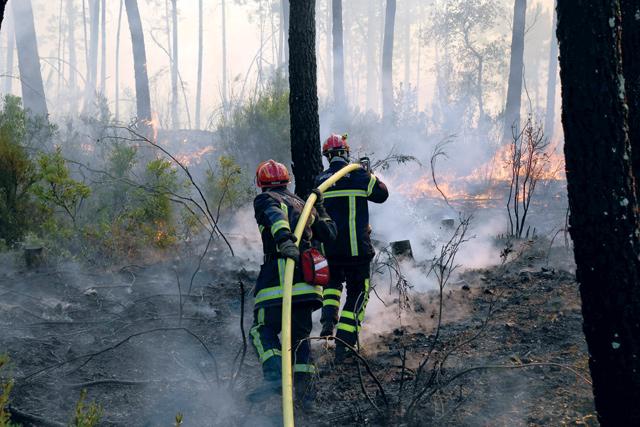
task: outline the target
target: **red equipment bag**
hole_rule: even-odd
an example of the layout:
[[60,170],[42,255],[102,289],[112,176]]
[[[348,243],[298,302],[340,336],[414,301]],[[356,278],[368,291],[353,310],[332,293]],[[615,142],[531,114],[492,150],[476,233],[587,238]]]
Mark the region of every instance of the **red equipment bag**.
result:
[[327,286],[329,282],[330,276],[328,262],[321,252],[314,248],[310,248],[302,252],[301,257],[301,267],[304,281],[309,284],[317,286]]

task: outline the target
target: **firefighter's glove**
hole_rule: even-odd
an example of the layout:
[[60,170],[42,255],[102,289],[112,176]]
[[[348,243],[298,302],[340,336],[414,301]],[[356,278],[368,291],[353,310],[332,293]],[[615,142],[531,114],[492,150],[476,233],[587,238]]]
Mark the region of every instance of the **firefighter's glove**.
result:
[[321,191],[316,188],[312,190],[312,193],[316,195],[317,197],[316,202],[315,200],[314,208],[315,208],[319,218],[321,219],[325,219],[329,217],[329,216],[324,206],[323,201],[324,203],[324,198]]
[[300,256],[300,252],[298,248],[292,240],[288,239],[279,243],[277,246],[278,251],[286,258],[290,258],[297,262]]

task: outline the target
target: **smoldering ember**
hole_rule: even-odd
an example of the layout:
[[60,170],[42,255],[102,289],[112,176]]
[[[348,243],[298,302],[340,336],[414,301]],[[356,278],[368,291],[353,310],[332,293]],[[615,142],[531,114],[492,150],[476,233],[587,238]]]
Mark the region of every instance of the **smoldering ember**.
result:
[[17,426],[504,426],[640,426],[640,184],[640,60],[640,4],[631,1],[507,0],[190,0],[2,0],[0,16],[0,427]]

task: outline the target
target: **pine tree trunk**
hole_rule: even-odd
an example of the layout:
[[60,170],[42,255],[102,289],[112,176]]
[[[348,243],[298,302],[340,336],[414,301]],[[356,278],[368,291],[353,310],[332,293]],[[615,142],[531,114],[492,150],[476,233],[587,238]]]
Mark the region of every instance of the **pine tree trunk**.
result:
[[562,86],[562,117],[565,139],[565,151],[570,217],[570,231],[574,244],[576,275],[582,299],[583,328],[588,346],[596,409],[602,426],[640,426],[640,292],[637,202],[633,188],[630,145],[627,132],[627,111],[625,105],[620,45],[620,10],[618,1],[592,0],[557,0],[558,25],[557,32],[560,51],[560,75]]
[[640,201],[640,58],[638,55],[640,52],[640,0],[620,0],[622,13],[622,34],[623,68],[627,103],[629,110],[629,136],[632,149],[633,168],[636,185],[636,198]]
[[322,170],[320,147],[317,84],[315,9],[315,1],[307,0],[291,1],[290,12],[289,43],[290,52],[289,71],[290,95],[291,146],[296,195],[306,198],[314,187],[314,179]]
[[198,9],[198,60],[197,79],[195,121],[195,126],[199,131],[201,124],[201,106],[202,84],[203,53],[203,0],[199,0]]
[[410,84],[411,53],[411,44],[412,40],[411,36],[412,12],[412,3],[410,0],[406,0],[404,6],[404,24],[403,28],[404,44],[403,48],[404,64],[404,89],[408,91]]
[[4,94],[9,94],[12,92],[13,84],[14,63],[15,35],[15,30],[12,18],[8,15],[6,20],[3,20],[3,24],[7,35],[6,67],[6,72],[7,76],[5,77]]
[[9,1],[7,0],[1,0],[0,3],[0,28],[2,28],[2,24],[4,20],[4,14],[7,2]]
[[367,2],[368,6],[367,13],[367,37],[366,41],[367,45],[367,61],[366,100],[366,109],[369,111],[377,111],[378,108],[377,103],[377,76],[375,56],[376,56],[376,50],[374,42],[376,41],[376,28],[378,24],[376,21],[376,2],[370,0]]
[[520,116],[523,74],[524,65],[523,61],[524,57],[524,40],[526,21],[526,12],[527,4],[526,0],[514,0],[514,11],[510,60],[510,66],[507,95],[506,105],[504,113],[504,131],[503,142],[506,143],[512,140],[514,132],[517,134],[520,127]]
[[146,51],[144,39],[144,35],[138,7],[137,0],[124,0],[131,34],[135,77],[136,95],[137,117],[138,121],[151,121],[151,113],[149,83],[147,69]]
[[286,65],[285,69],[288,69],[289,57],[289,47],[288,36],[290,16],[290,0],[283,0],[283,13],[284,29],[286,36],[285,35],[284,52],[284,64]]
[[393,120],[394,112],[393,77],[393,59],[394,37],[395,26],[396,0],[387,0],[386,5],[384,32],[384,39],[382,59],[382,92],[383,114],[385,121],[389,121]]
[[102,0],[101,5],[101,65],[101,76],[100,91],[102,95],[106,97],[106,59],[107,45],[106,40],[107,36],[106,27],[106,0]]
[[90,113],[93,109],[96,90],[97,80],[98,49],[99,29],[99,23],[100,5],[99,0],[89,0],[89,16],[90,20],[89,43],[90,43],[88,55],[88,68],[87,83],[85,89],[85,104],[84,109],[86,113]]
[[14,23],[20,25],[15,25],[16,43],[21,84],[22,88],[22,98],[24,107],[29,110],[31,115],[36,116],[47,117],[48,113],[41,71],[31,0],[21,0],[19,1],[12,1]]
[[343,25],[342,0],[332,0],[332,35],[333,75],[333,92],[334,104],[339,112],[343,110],[345,106],[345,96],[346,98],[345,87],[344,58]]
[[120,41],[122,17],[123,7],[123,0],[120,1],[118,16],[117,32],[116,36],[115,71],[115,116],[116,121],[119,121],[120,115],[120,109],[119,105],[120,99],[119,91],[120,83]]
[[178,68],[179,60],[178,37],[177,0],[171,0],[172,9],[171,13],[172,17],[172,33],[171,78],[171,120],[173,129],[178,129],[180,126],[178,112]]
[[555,106],[556,96],[557,78],[558,56],[558,44],[555,35],[557,24],[557,15],[554,8],[552,12],[553,16],[552,33],[550,41],[550,49],[548,71],[547,98],[546,100],[545,135],[549,140],[553,140],[553,137],[555,125]]

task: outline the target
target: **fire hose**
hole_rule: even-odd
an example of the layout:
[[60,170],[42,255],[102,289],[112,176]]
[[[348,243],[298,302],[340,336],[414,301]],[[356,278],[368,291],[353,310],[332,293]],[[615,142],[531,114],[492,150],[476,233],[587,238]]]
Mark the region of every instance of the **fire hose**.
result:
[[[291,319],[292,297],[293,278],[295,261],[291,259],[286,260],[282,302],[282,386],[282,395],[283,423],[284,427],[294,427],[293,402],[292,348],[291,343]],[[304,229],[307,223],[312,209],[317,199],[316,195],[312,193],[307,200],[301,215],[295,228],[294,234],[296,238],[296,245],[299,245]],[[360,164],[350,164],[337,172],[319,186],[318,189],[322,194],[347,174],[362,167]]]

